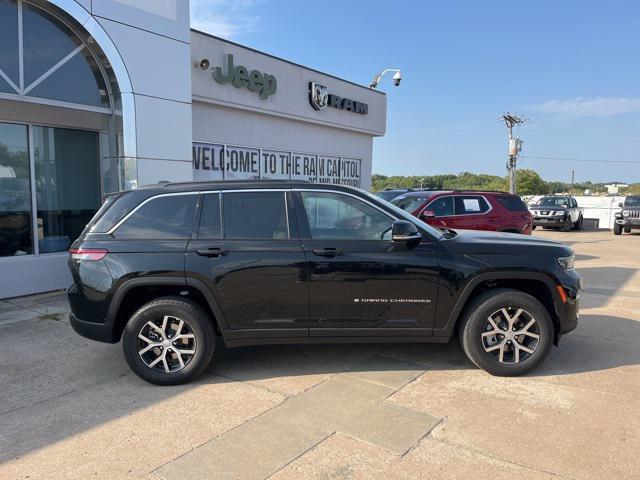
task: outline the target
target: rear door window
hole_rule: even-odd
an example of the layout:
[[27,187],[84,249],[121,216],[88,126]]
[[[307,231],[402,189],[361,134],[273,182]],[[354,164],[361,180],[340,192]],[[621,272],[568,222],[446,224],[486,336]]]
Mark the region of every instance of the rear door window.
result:
[[220,195],[217,193],[209,193],[202,196],[202,209],[200,217],[200,222],[198,230],[198,238],[209,239],[218,239],[222,237],[221,215],[220,206]]
[[526,206],[520,197],[514,196],[509,196],[505,195],[503,196],[499,196],[495,197],[498,202],[505,208],[510,211],[526,211],[528,210]]
[[223,227],[224,237],[228,239],[289,239],[289,233],[285,191],[247,191],[245,192],[231,192],[222,194]]
[[118,239],[144,239],[148,240],[161,239],[187,239],[191,237],[193,226],[197,195],[168,195],[150,199],[134,211],[115,231],[113,235]]
[[489,210],[489,206],[483,197],[479,196],[470,195],[466,196],[455,196],[455,214],[460,215],[481,214],[486,212]]

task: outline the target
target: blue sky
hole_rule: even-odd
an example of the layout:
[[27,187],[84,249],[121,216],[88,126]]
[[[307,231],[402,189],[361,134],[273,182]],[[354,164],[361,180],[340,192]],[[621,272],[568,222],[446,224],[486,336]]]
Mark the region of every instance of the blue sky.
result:
[[[374,172],[383,174],[422,175],[468,171],[505,175],[507,130],[496,118],[505,111],[518,112],[531,120],[518,131],[524,142],[523,155],[527,157],[551,157],[555,159],[521,158],[520,167],[536,169],[545,179],[569,181],[572,169],[576,171],[576,181],[640,181],[640,1],[561,0],[497,1],[491,0],[390,1],[336,0],[314,1],[292,0],[192,0],[192,26],[266,52],[366,85],[376,72],[386,67],[401,67],[404,82],[396,89],[388,77],[379,87],[388,93],[387,136],[374,139]],[[611,163],[576,161],[567,159],[620,161],[637,163]]]

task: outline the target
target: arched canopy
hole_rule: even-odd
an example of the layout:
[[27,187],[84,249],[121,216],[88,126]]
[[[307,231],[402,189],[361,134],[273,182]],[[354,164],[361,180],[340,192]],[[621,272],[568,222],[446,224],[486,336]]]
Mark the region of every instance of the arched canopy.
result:
[[36,5],[23,0],[0,0],[0,92],[10,95],[61,102],[103,109],[112,107],[105,76],[86,41],[60,19]]

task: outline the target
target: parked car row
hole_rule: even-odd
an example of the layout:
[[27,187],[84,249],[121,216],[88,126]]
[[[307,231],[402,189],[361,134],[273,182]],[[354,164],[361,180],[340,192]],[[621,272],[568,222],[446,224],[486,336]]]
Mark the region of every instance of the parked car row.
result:
[[[389,189],[376,194],[381,198],[390,202],[429,224],[441,228],[484,230],[517,233],[529,235],[538,227],[546,229],[559,229],[566,232],[583,229],[584,210],[572,195],[546,195],[528,208],[519,196],[504,192],[468,190],[434,190]],[[622,210],[616,213],[613,233],[619,236],[622,232],[630,233],[632,229],[640,229],[640,195],[629,195],[619,206]]]

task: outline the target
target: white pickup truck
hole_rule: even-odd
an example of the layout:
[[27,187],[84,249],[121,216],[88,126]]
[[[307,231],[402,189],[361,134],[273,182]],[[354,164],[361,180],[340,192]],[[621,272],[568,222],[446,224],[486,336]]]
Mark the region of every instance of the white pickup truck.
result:
[[544,228],[558,228],[564,231],[577,230],[581,230],[583,223],[583,209],[579,207],[575,198],[569,195],[565,195],[559,196],[554,195],[543,197],[535,204],[529,208],[533,218],[533,228],[540,226]]

